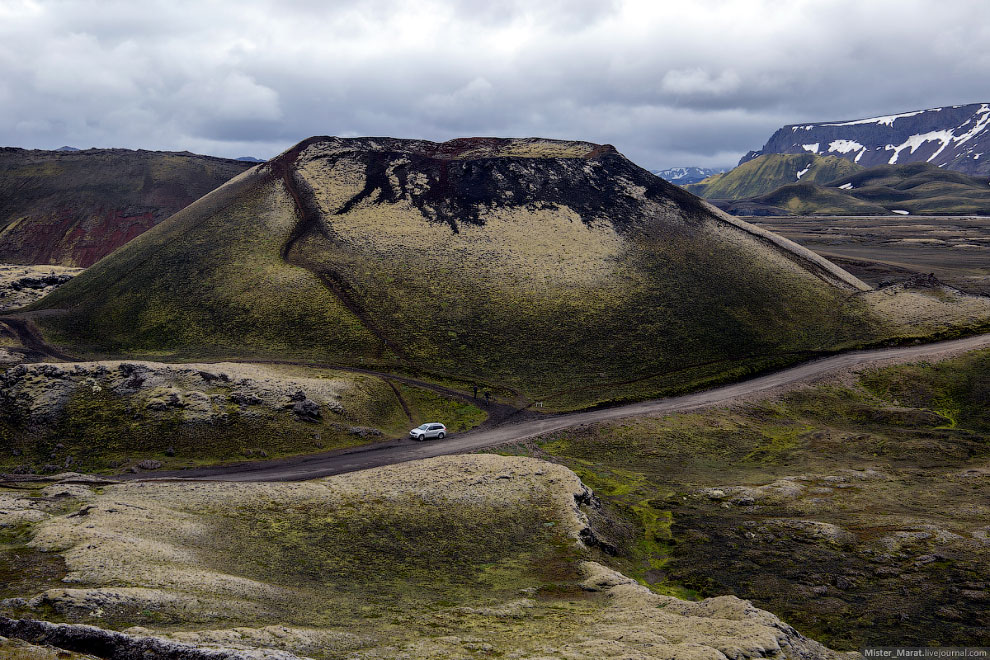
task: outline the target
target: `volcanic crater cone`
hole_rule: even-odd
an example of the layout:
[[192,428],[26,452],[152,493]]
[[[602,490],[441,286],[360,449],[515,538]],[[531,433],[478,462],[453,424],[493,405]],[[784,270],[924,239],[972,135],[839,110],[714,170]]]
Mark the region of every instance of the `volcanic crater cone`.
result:
[[33,314],[48,339],[88,355],[168,355],[177,359],[226,357],[312,360],[456,377],[537,400],[551,396],[556,407],[575,407],[692,386],[877,337],[877,322],[858,293],[870,287],[798,245],[725,214],[630,162],[609,145],[539,139],[462,138],[443,143],[396,139],[315,137],[244,173],[110,255],[32,308],[64,311]]

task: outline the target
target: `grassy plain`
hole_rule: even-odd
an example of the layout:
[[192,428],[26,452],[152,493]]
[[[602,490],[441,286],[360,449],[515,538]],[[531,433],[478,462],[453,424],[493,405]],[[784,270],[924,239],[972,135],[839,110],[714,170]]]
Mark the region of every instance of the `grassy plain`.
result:
[[[906,165],[884,165],[865,170],[859,169],[837,173],[834,179],[810,179],[806,176],[781,179],[776,171],[753,167],[747,163],[721,176],[731,178],[737,188],[744,191],[757,190],[762,191],[738,196],[709,185],[701,194],[708,198],[717,199],[720,207],[734,214],[746,216],[813,215],[889,215],[893,214],[986,215],[990,212],[990,191],[985,177],[974,177],[925,163],[914,163]],[[796,156],[772,156],[776,158],[792,158]]]

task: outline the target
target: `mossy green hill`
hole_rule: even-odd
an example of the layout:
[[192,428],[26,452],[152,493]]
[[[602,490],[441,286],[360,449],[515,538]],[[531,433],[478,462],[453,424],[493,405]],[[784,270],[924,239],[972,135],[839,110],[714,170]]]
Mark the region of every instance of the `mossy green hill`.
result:
[[835,156],[825,157],[807,154],[772,154],[760,156],[741,165],[728,172],[710,177],[699,183],[685,186],[688,190],[707,199],[734,200],[753,197],[769,193],[782,186],[798,183],[825,183],[864,169],[857,164]]
[[462,139],[444,143],[378,138],[343,139],[323,137],[306,140],[271,162],[243,174],[103,260],[28,310],[47,338],[80,355],[144,357],[173,360],[270,357],[372,366],[501,387],[534,401],[554,394],[555,407],[570,408],[698,386],[891,334],[860,293],[866,285],[805,249],[725,214],[631,163],[609,146],[545,140]]
[[21,264],[51,264],[86,267],[254,164],[227,159],[183,153],[119,149],[91,149],[83,151],[53,151],[0,148],[0,261]]
[[827,184],[861,201],[881,206],[888,210],[903,210],[913,214],[963,214],[990,215],[990,188],[987,177],[976,177],[953,171],[943,169],[927,163],[914,163],[906,165],[889,165],[877,167],[838,179]]
[[[990,215],[990,189],[987,178],[970,176],[962,173],[943,169],[927,163],[912,163],[905,165],[885,165],[844,174],[834,179],[809,181],[804,175],[799,182],[782,185],[770,191],[745,197],[735,197],[715,200],[721,209],[737,215],[886,215],[899,212],[921,215]],[[778,180],[761,178],[767,176],[762,170],[742,171],[746,166],[766,158],[788,158],[788,156],[762,156],[726,174],[739,178],[738,189],[758,189]],[[720,191],[713,189],[715,193],[704,192],[706,197],[713,197]]]
[[719,206],[731,213],[742,215],[885,215],[891,213],[883,206],[848,194],[845,190],[808,183],[795,183],[782,186],[766,194],[725,204],[719,202]]

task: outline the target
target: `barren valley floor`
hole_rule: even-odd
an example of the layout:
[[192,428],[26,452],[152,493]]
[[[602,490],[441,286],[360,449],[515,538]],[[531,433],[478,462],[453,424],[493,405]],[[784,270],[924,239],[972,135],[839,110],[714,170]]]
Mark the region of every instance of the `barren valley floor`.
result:
[[888,280],[902,279],[911,273],[934,273],[939,280],[972,294],[990,295],[990,217],[916,216],[873,216],[851,217],[792,216],[747,218],[756,224],[786,237],[822,255],[873,286]]

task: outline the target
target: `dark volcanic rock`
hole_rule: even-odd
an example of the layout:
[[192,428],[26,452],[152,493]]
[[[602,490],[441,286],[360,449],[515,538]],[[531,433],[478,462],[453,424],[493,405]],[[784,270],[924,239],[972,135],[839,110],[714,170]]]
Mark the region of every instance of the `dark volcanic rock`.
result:
[[304,420],[309,421],[315,421],[321,418],[322,414],[318,403],[309,399],[294,402],[291,407],[295,415]]
[[24,640],[34,644],[47,645],[75,652],[90,654],[111,660],[246,660],[249,656],[233,651],[222,651],[202,649],[188,645],[150,637],[135,637],[86,625],[53,624],[45,621],[25,619],[19,620],[0,616],[0,636]]
[[20,290],[25,288],[32,289],[42,289],[51,286],[56,286],[62,284],[71,279],[74,275],[66,274],[56,274],[52,273],[41,277],[33,277],[31,276],[23,277],[11,283],[10,287],[16,290]]
[[[504,157],[503,151],[509,142],[521,142],[493,138],[464,138],[442,143],[398,139],[379,140],[382,149],[369,149],[366,141],[340,141],[342,147],[323,157],[329,167],[343,160],[361,163],[365,169],[365,184],[361,190],[336,211],[336,215],[346,214],[365,200],[392,204],[407,200],[430,220],[447,223],[455,234],[459,232],[459,223],[481,225],[483,210],[502,206],[509,207],[564,206],[573,210],[588,224],[598,221],[631,224],[643,215],[642,201],[630,194],[628,183],[637,179],[648,184],[642,194],[657,201],[678,193],[658,180],[643,179],[641,170],[618,153],[613,146],[588,144],[586,152],[579,158],[536,159]],[[399,157],[405,161],[397,165]]]
[[230,401],[240,406],[257,405],[262,403],[262,399],[251,393],[235,391],[230,394],[229,397]]
[[945,286],[942,282],[935,277],[934,273],[925,274],[923,273],[919,273],[914,275],[905,282],[904,281],[904,286],[908,288],[939,288]]

